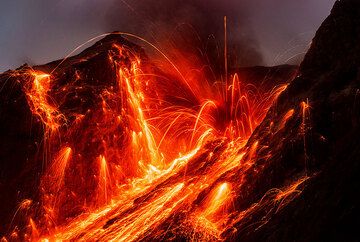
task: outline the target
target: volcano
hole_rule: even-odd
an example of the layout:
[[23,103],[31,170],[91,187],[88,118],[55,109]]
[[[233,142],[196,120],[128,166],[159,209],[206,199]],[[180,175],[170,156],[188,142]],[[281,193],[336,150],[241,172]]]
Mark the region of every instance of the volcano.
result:
[[[0,83],[1,191],[1,231],[4,241],[42,240],[159,241],[171,240],[180,241],[196,240],[205,241],[318,241],[326,240],[354,241],[358,239],[356,228],[360,202],[355,193],[359,188],[359,147],[360,25],[360,2],[353,0],[336,1],[332,12],[319,29],[306,56],[300,66],[255,67],[231,69],[228,76],[210,78],[204,66],[192,70],[185,60],[172,59],[161,49],[136,36],[117,32],[108,35],[77,55],[39,66],[24,66],[1,74]],[[139,39],[157,51],[161,61],[150,58],[141,46],[133,43],[132,38]]]

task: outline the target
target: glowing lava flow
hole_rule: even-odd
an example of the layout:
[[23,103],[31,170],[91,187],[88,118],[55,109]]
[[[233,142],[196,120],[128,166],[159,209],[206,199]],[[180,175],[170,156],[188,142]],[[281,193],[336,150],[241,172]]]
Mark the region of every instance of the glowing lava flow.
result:
[[[113,45],[108,55],[109,68],[115,73],[115,82],[96,88],[92,87],[91,92],[96,94],[93,107],[85,109],[66,109],[67,98],[73,96],[84,102],[85,97],[78,97],[77,91],[88,88],[79,72],[63,86],[57,85],[57,78],[39,71],[29,70],[24,88],[31,111],[41,120],[48,135],[43,139],[49,153],[41,181],[41,201],[36,213],[32,214],[24,238],[30,240],[98,240],[131,241],[138,240],[151,233],[160,238],[163,231],[155,229],[177,214],[186,214],[185,223],[191,227],[184,232],[188,236],[200,232],[213,238],[220,239],[221,234],[232,222],[228,220],[228,214],[234,213],[232,206],[232,182],[220,181],[223,175],[239,166],[246,170],[253,166],[259,149],[258,141],[246,148],[248,138],[264,117],[269,107],[287,85],[277,87],[269,91],[263,91],[250,84],[242,83],[238,75],[233,75],[230,86],[225,86],[231,101],[227,103],[219,88],[202,80],[192,79],[186,83],[182,80],[165,80],[155,74],[150,64],[145,64],[138,53],[127,46]],[[284,204],[283,200],[297,189],[300,182],[277,195],[274,200]],[[295,110],[288,110],[279,126],[280,130],[294,114]],[[10,237],[16,240],[20,235],[15,232]],[[202,95],[197,88],[202,86],[205,90]],[[194,90],[188,83],[194,83]],[[26,202],[26,206],[31,206],[31,202]]]
[[61,123],[61,117],[63,117],[58,111],[57,107],[49,102],[48,92],[50,91],[51,79],[49,74],[42,73],[37,71],[33,71],[29,73],[30,75],[29,79],[33,78],[32,82],[29,83],[26,91],[28,98],[30,107],[33,113],[37,115],[42,121],[45,126],[52,131],[54,131],[60,127]]

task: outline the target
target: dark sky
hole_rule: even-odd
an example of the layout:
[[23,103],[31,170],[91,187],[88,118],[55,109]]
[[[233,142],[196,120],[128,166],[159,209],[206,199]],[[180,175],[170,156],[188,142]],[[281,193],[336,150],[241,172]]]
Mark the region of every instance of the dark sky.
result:
[[171,35],[173,30],[181,24],[188,24],[194,27],[204,42],[209,35],[213,34],[218,40],[222,42],[222,17],[227,14],[229,21],[230,43],[238,44],[239,65],[253,64],[272,65],[287,63],[296,63],[301,59],[301,55],[307,48],[318,27],[328,14],[335,0],[2,0],[0,8],[0,71],[4,71],[10,68],[14,68],[26,62],[32,65],[45,63],[62,57],[79,45],[94,36],[115,30],[132,32],[150,39]]

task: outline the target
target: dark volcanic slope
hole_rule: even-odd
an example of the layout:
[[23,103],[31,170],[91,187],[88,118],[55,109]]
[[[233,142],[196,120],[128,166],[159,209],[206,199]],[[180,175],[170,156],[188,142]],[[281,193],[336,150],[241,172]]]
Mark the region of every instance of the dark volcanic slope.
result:
[[[318,31],[310,49],[300,67],[299,76],[289,85],[287,90],[280,96],[276,105],[272,107],[264,121],[252,137],[251,143],[258,138],[261,145],[269,146],[270,151],[279,153],[266,162],[272,165],[258,175],[255,182],[249,182],[253,193],[239,198],[239,207],[243,206],[240,198],[248,200],[270,187],[278,187],[297,176],[301,176],[305,173],[310,177],[303,189],[302,194],[285,207],[266,218],[267,223],[258,228],[257,224],[263,214],[255,214],[247,222],[237,224],[237,232],[228,231],[224,234],[231,234],[231,239],[245,241],[358,241],[359,237],[358,233],[360,196],[356,193],[360,190],[360,125],[360,103],[359,99],[360,77],[360,0],[344,0],[337,1],[330,15],[324,22]],[[301,130],[302,117],[298,115],[289,120],[283,133],[274,136],[266,135],[270,122],[279,122],[288,109],[293,109],[297,112],[301,112],[299,103],[308,100],[310,107],[306,116],[305,139],[305,150],[303,137],[294,135],[295,130]],[[262,160],[258,160],[258,164],[262,164]]]
[[254,85],[261,86],[267,89],[272,89],[275,85],[286,84],[296,76],[298,70],[298,66],[290,65],[279,65],[281,66],[267,67],[260,66],[250,67],[244,67],[231,70],[232,73],[238,73],[240,80],[246,83],[250,83]]

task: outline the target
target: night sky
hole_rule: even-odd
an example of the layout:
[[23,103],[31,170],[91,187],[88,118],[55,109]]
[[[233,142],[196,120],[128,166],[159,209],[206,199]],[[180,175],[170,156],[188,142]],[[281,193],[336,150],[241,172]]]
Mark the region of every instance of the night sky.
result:
[[26,62],[31,65],[45,63],[63,57],[73,49],[89,39],[100,34],[117,30],[131,32],[145,37],[150,40],[172,35],[177,26],[186,24],[194,27],[204,43],[209,35],[222,42],[222,20],[224,15],[228,15],[229,23],[230,44],[238,44],[239,65],[274,65],[286,63],[298,63],[309,45],[311,40],[322,21],[327,17],[335,0],[165,0],[9,0],[2,0],[0,8],[0,72],[4,71],[10,68],[15,68]]

